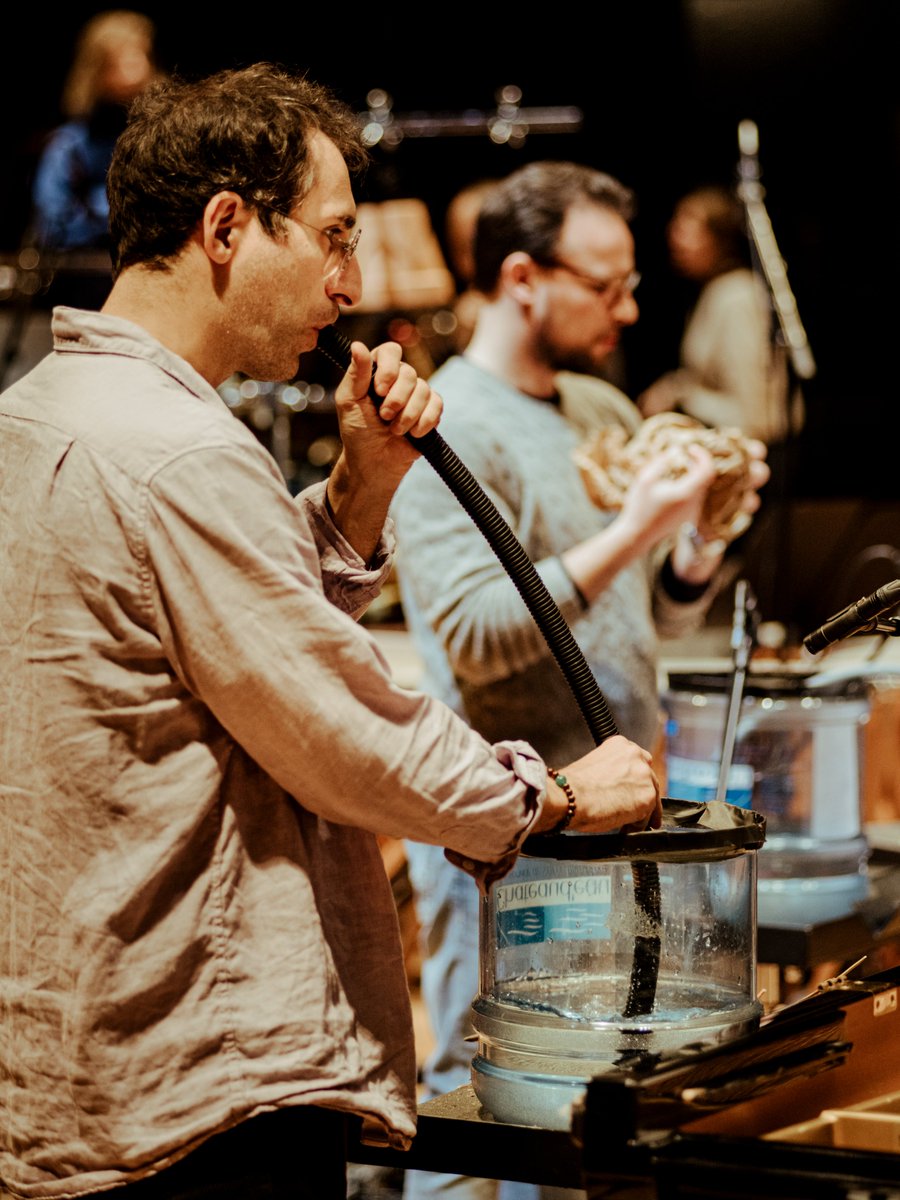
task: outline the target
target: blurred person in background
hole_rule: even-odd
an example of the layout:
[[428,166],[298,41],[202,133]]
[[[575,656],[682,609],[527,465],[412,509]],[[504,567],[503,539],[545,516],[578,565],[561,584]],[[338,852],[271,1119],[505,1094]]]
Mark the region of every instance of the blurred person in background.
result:
[[[709,425],[735,427],[770,446],[784,441],[789,431],[788,372],[784,349],[776,343],[770,302],[763,280],[751,269],[743,206],[737,197],[725,187],[709,186],[694,190],[679,200],[666,232],[673,269],[699,288],[682,337],[679,368],[663,375],[638,397],[638,406],[645,417],[668,411],[680,411]],[[797,412],[790,413],[791,432],[798,432],[803,416]]]
[[108,247],[109,242],[106,179],[115,141],[125,126],[128,105],[156,75],[153,53],[155,30],[150,18],[130,10],[112,10],[95,15],[82,29],[77,40],[74,57],[63,89],[61,107],[67,120],[50,135],[36,170],[33,192],[35,235],[40,246],[62,250]]
[[[111,289],[106,181],[114,145],[125,126],[128,105],[156,76],[153,54],[154,25],[146,16],[125,9],[97,13],[81,30],[62,93],[61,108],[67,119],[49,135],[37,165],[31,192],[32,211],[21,244],[39,267],[50,304],[98,310]],[[24,375],[53,348],[47,302],[36,303],[34,290],[17,290],[10,313],[1,313],[0,390]]]
[[475,266],[473,248],[478,216],[483,202],[497,184],[498,180],[482,179],[466,186],[451,199],[445,216],[445,236],[449,261],[459,291],[452,307],[457,323],[453,338],[454,351],[461,354],[465,349],[474,331],[479,311],[487,298],[474,284]]

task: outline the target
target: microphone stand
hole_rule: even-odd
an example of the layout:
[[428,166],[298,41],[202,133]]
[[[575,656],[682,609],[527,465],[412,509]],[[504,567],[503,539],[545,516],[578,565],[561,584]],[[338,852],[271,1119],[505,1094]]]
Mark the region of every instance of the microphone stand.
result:
[[815,377],[816,365],[787,275],[786,266],[779,249],[764,200],[765,190],[760,182],[757,126],[752,120],[742,120],[737,128],[740,156],[736,194],[743,206],[753,271],[765,282],[776,326],[774,344],[783,346],[787,355],[788,383],[786,400],[787,427],[778,462],[769,461],[773,476],[771,492],[781,514],[777,521],[775,553],[761,556],[761,570],[767,572],[766,584],[775,617],[784,617],[780,602],[788,593],[790,546],[790,525],[788,499],[788,479],[796,434],[793,417],[796,410],[802,411],[803,398],[802,383]]
[[716,795],[716,801],[726,801],[729,777],[736,743],[736,735],[749,662],[755,641],[757,622],[756,599],[747,581],[741,578],[736,585],[731,641],[733,667],[732,680],[724,730]]
[[894,617],[892,618],[879,618],[870,629],[859,631],[862,633],[873,634],[879,634],[885,637],[896,637],[900,636],[900,618]]
[[765,191],[761,184],[758,156],[758,131],[754,121],[740,121],[738,132],[740,152],[738,197],[743,204],[755,267],[767,284],[773,308],[794,374],[801,380],[814,378],[816,366],[787,275],[785,263],[780,253],[764,201]]

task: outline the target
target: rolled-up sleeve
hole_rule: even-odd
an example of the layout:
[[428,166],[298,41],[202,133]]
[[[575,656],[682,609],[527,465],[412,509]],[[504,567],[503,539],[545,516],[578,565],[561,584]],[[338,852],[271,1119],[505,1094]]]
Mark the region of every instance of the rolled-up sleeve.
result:
[[296,500],[316,544],[324,594],[331,603],[352,616],[359,616],[377,596],[390,573],[395,549],[395,540],[392,520],[388,519],[380,541],[372,558],[368,563],[364,561],[334,523],[326,502],[326,483],[322,482],[305,490]]

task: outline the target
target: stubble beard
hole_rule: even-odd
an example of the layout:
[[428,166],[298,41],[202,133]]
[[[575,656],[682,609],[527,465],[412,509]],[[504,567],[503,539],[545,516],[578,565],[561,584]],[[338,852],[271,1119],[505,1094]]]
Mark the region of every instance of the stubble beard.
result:
[[272,306],[249,302],[240,307],[230,323],[230,329],[225,331],[225,353],[239,351],[239,371],[253,379],[274,382],[294,380],[299,370],[300,355],[315,345],[310,328],[310,336],[303,337],[304,331],[285,319],[277,304]]
[[597,375],[601,374],[608,355],[606,349],[602,352],[592,351],[589,347],[577,346],[561,346],[553,339],[543,333],[539,336],[537,349],[542,361],[556,371],[567,371],[580,374]]

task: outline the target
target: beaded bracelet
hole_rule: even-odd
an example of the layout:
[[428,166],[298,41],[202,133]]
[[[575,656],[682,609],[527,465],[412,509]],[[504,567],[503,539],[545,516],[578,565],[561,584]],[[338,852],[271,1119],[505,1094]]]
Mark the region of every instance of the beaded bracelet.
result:
[[567,810],[559,822],[546,832],[550,834],[556,834],[561,833],[567,829],[574,818],[576,811],[576,799],[575,794],[565,775],[552,768],[547,767],[548,775],[564,793],[568,801]]

